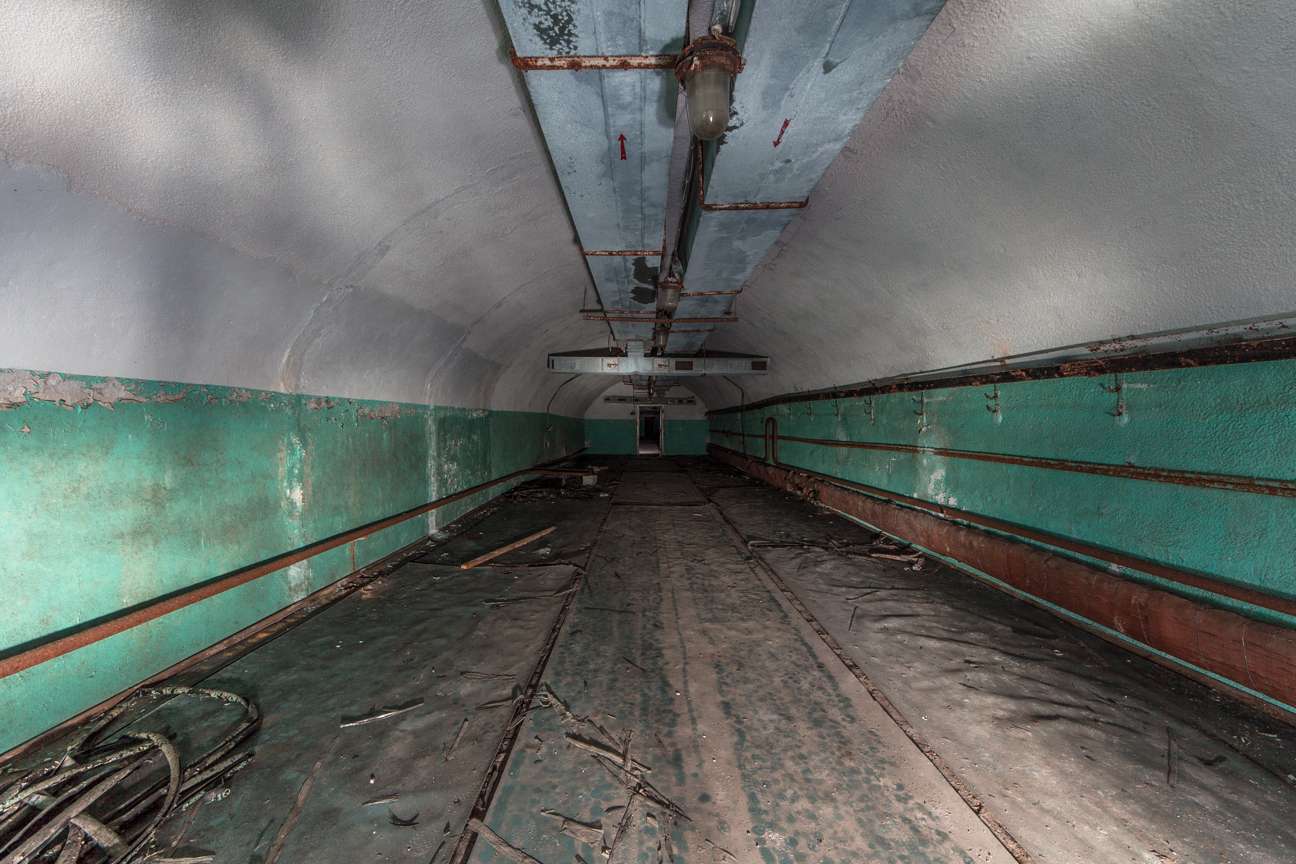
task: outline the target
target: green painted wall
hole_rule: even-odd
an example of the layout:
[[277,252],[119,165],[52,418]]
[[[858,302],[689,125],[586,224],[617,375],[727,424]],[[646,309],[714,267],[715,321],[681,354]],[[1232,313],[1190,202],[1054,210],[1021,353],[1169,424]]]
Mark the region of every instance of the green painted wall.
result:
[[[463,489],[580,450],[584,445],[584,423],[582,419],[536,413],[438,407],[432,408],[432,430],[427,466],[432,480],[432,498],[444,497]],[[528,478],[522,477],[434,511],[435,526],[443,526]]]
[[637,453],[637,421],[633,419],[624,420],[587,418],[584,422],[584,434],[591,454],[608,455],[633,455]]
[[[1011,383],[994,387],[955,388],[841,401],[806,402],[711,417],[712,442],[742,451],[744,439],[727,437],[722,432],[760,433],[766,416],[777,417],[780,436],[880,442],[1290,480],[1296,471],[1296,360],[1138,373],[1113,376]],[[779,440],[779,461],[1075,539],[1288,598],[1296,598],[1296,506],[1291,498],[990,463],[918,453],[898,453],[822,447]],[[1294,619],[1123,569],[1127,576],[1281,625],[1296,626]],[[745,438],[748,453],[763,454],[762,440]]]
[[[0,371],[0,434],[0,595],[5,597],[0,655],[11,654],[101,618],[520,468],[579,449],[583,440],[582,420],[516,412],[489,412],[138,381]],[[350,549],[345,546],[0,681],[0,753],[351,572]],[[355,566],[363,566],[427,534],[430,522],[420,517],[357,542]],[[441,525],[507,488],[502,486],[434,514]]]
[[706,455],[706,448],[709,425],[706,419],[672,419],[667,417],[664,422],[664,455]]

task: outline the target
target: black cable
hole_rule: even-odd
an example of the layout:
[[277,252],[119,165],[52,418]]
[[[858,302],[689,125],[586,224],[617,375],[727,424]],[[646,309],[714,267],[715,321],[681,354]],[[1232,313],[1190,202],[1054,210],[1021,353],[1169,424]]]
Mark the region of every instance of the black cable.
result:
[[555,390],[546,406],[545,419],[546,426],[544,427],[544,431],[551,431],[553,427],[547,425],[551,406],[559,391],[569,383],[579,377],[581,373],[577,373],[563,382]]

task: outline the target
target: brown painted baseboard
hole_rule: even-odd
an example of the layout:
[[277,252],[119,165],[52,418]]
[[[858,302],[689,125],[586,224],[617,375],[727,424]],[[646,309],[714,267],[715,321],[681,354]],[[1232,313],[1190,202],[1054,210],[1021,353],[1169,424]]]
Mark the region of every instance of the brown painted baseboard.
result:
[[1019,542],[858,492],[785,466],[768,464],[714,444],[707,447],[713,457],[777,487],[783,488],[873,525],[878,529],[991,576],[1029,596],[1058,607],[1148,647],[1291,706],[1296,706],[1296,632],[1171,594]]

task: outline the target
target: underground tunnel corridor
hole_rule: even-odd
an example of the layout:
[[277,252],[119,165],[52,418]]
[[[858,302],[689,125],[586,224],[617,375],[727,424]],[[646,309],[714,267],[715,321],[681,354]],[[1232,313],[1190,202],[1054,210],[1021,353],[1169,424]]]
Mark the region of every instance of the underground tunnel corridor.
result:
[[1296,117],[1296,16],[1288,0],[8,0],[0,20],[0,864],[499,864],[835,864],[917,862],[1249,864],[1296,861]]
[[[584,474],[533,480],[484,505],[325,598],[151,686],[92,736],[58,737],[23,755],[6,773],[63,760],[62,767],[92,764],[96,745],[120,733],[171,735],[183,765],[218,746],[249,710],[224,699],[197,698],[189,688],[235,694],[260,712],[254,760],[193,797],[150,843],[162,860],[261,860],[694,861],[1118,861],[1149,853],[1165,860],[1286,861],[1296,847],[1290,807],[1290,727],[964,575],[884,534],[707,458],[607,457],[585,461]],[[150,771],[106,797],[118,812],[145,796],[167,771],[160,758]]]

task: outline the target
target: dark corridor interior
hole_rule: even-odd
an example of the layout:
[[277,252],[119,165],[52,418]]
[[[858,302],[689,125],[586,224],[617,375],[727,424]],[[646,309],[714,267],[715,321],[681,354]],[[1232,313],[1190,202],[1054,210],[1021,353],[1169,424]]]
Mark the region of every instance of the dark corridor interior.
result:
[[638,411],[638,454],[643,455],[661,455],[663,442],[662,413],[660,406],[640,405]]

